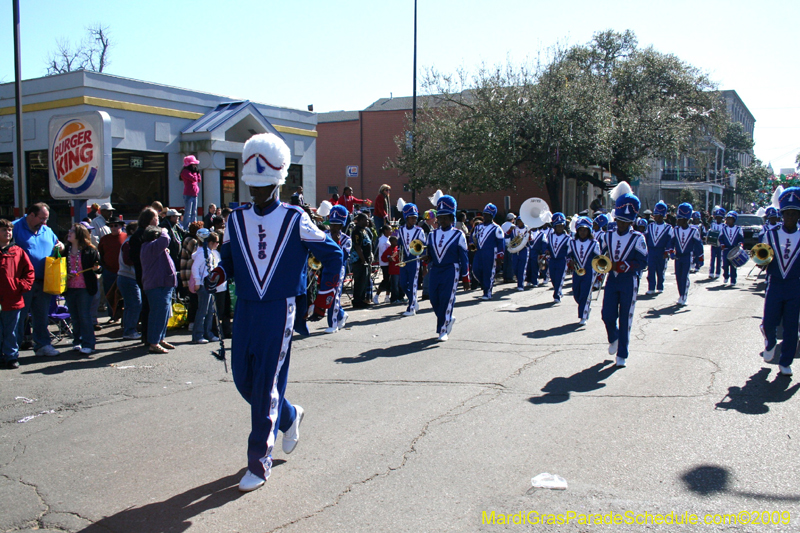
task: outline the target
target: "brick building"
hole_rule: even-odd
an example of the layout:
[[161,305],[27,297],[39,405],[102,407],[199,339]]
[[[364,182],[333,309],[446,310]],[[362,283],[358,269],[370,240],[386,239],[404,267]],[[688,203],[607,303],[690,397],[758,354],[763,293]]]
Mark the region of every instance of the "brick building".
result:
[[[317,182],[316,197],[320,201],[342,191],[345,186],[352,186],[355,197],[374,200],[377,196],[380,185],[386,183],[392,187],[392,202],[401,196],[407,202],[411,202],[411,192],[408,185],[408,178],[395,169],[385,169],[386,163],[397,155],[395,138],[404,134],[407,115],[411,113],[412,97],[379,99],[362,111],[339,111],[319,114],[317,128]],[[481,210],[489,202],[496,203],[500,212],[504,211],[504,198],[509,195],[511,211],[516,212],[523,201],[531,197],[539,197],[549,202],[549,196],[542,187],[521,180],[515,190],[492,192],[479,195],[455,195],[462,210]],[[435,191],[426,189],[416,192],[416,200],[421,210],[432,208],[427,198]],[[358,166],[358,177],[347,177],[346,168]],[[422,107],[425,97],[418,97],[418,105]],[[594,198],[589,194],[588,201]]]

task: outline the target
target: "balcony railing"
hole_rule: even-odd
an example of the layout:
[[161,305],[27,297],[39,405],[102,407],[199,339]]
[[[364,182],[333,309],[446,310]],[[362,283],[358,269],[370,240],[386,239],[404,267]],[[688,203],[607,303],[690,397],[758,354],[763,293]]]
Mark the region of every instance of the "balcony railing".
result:
[[706,181],[706,179],[702,172],[691,168],[689,169],[680,170],[674,169],[666,169],[662,171],[661,180],[694,182]]

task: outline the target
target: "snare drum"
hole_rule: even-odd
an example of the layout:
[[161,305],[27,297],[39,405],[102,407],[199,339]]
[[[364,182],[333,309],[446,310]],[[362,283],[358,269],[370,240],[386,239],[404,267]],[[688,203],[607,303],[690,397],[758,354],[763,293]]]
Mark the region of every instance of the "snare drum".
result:
[[716,230],[708,231],[707,240],[708,244],[714,247],[719,247],[719,243],[720,231]]
[[737,268],[742,266],[746,264],[750,258],[748,252],[742,248],[737,247],[728,252],[728,260],[731,264]]

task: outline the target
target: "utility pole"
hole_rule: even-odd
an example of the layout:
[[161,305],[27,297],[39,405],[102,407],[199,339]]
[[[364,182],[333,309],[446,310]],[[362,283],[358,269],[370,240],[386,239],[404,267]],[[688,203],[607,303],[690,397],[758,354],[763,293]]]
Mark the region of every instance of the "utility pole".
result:
[[16,129],[16,141],[17,153],[16,164],[18,191],[18,197],[19,216],[23,215],[26,205],[26,199],[24,163],[23,138],[22,107],[21,66],[20,43],[20,23],[19,0],[13,0],[14,38],[15,70]]
[[[412,150],[415,150],[415,134],[417,105],[417,54],[417,0],[414,0],[414,25],[413,64],[413,81],[412,104]],[[411,194],[412,192],[412,203],[416,203],[416,192],[412,185]]]

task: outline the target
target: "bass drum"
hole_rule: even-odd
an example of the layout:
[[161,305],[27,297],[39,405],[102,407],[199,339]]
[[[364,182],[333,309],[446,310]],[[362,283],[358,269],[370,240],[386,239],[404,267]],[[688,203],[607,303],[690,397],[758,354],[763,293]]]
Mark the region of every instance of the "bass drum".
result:
[[719,247],[719,243],[720,231],[716,230],[708,231],[707,240],[708,244],[714,247]]

